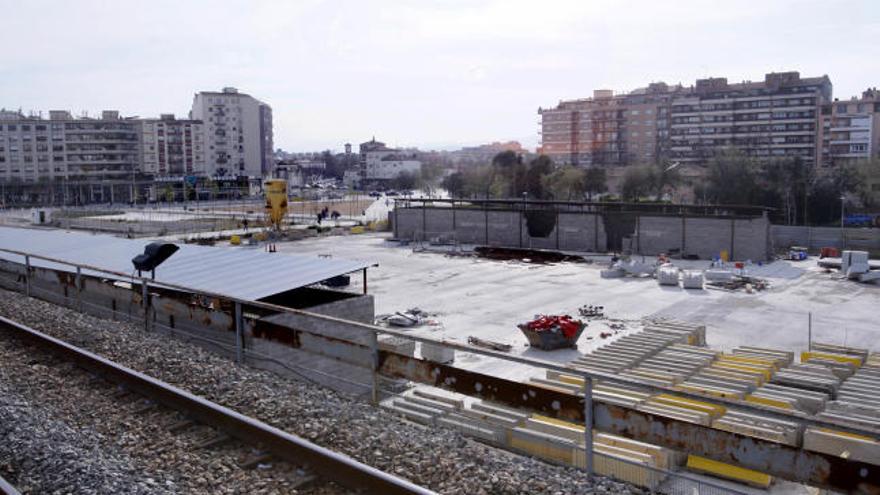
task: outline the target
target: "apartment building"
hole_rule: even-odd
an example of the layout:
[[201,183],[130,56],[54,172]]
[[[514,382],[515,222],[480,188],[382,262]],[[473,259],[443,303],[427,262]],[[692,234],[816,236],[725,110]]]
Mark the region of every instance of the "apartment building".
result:
[[703,165],[715,154],[724,149],[735,147],[754,157],[765,158],[799,156],[815,164],[819,155],[818,131],[822,106],[830,101],[832,87],[828,76],[803,78],[796,72],[768,73],[762,82],[728,83],[726,78],[698,79],[693,87],[652,83],[647,87],[616,96],[611,90],[595,90],[592,98],[564,101],[550,109],[538,109],[541,116],[541,151],[559,162],[590,166],[609,166],[676,161],[686,164]]
[[735,148],[752,157],[763,159],[798,157],[815,165],[819,156],[819,130],[821,107],[831,100],[832,84],[827,76],[801,78],[799,72],[767,73],[763,81],[729,84],[726,78],[701,79],[685,94],[676,96],[670,103],[670,159],[684,163],[704,164],[722,149]]
[[212,175],[246,175],[252,177],[261,177],[270,173],[274,168],[274,155],[271,107],[252,96],[240,92],[235,88],[227,87],[218,92],[205,91],[194,95],[190,119],[202,121],[204,126],[206,152],[205,156],[207,172]]
[[144,173],[159,177],[168,176],[210,175],[206,165],[206,155],[204,125],[200,120],[177,120],[173,114],[162,114],[159,119],[142,119],[142,160]]
[[880,92],[875,88],[870,88],[862,93],[861,97],[854,97],[849,100],[837,101],[823,105],[821,115],[821,164],[824,169],[855,161],[880,158]]
[[671,98],[684,90],[679,86],[669,86],[663,83],[653,83],[648,86],[628,93],[615,95],[612,90],[595,90],[592,98],[564,101],[549,109],[538,108],[541,119],[541,146],[538,150],[559,162],[587,166],[611,166],[653,162],[664,158],[669,149],[665,146],[668,133],[668,108]]
[[59,180],[98,181],[129,179],[140,171],[140,124],[139,120],[120,118],[118,111],[103,111],[100,118],[81,117],[76,119],[67,111],[50,111],[48,120],[39,115],[30,115],[2,110],[0,114],[0,181],[28,183]]

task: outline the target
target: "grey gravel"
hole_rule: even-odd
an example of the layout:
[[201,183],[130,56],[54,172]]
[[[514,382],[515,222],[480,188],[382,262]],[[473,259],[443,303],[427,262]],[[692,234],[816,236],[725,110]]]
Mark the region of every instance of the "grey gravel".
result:
[[[142,326],[96,318],[0,289],[0,315],[8,317],[216,402],[332,449],[349,455],[360,461],[442,493],[458,494],[593,493],[642,493],[640,488],[603,477],[590,477],[580,470],[552,465],[478,443],[453,430],[426,427],[408,422],[394,414],[311,383],[280,377],[275,374],[239,365],[203,349],[159,334],[145,333]],[[0,470],[11,456],[5,446],[0,445]]]

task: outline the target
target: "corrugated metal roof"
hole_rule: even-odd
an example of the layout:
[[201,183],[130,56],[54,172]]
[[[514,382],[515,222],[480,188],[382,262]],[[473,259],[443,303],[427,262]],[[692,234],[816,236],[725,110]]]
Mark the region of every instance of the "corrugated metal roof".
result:
[[[156,269],[156,282],[179,285],[245,300],[257,300],[289,290],[314,284],[330,278],[370,267],[369,262],[280,253],[268,253],[258,249],[243,247],[217,247],[177,244],[181,249]],[[0,227],[0,247],[118,272],[135,274],[131,260],[134,256],[143,253],[144,247],[152,241],[148,239],[131,240],[112,236],[62,231]],[[75,272],[75,267],[33,259],[31,265]],[[23,257],[0,251],[0,259],[23,263]]]

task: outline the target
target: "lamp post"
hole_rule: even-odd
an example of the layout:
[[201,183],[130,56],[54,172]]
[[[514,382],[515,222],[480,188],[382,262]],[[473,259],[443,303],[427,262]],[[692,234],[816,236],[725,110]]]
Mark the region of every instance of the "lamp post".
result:
[[842,250],[846,248],[845,241],[845,212],[844,214],[845,206],[845,202],[846,196],[842,194],[840,198],[841,202],[841,218],[840,222],[841,236],[841,248]]

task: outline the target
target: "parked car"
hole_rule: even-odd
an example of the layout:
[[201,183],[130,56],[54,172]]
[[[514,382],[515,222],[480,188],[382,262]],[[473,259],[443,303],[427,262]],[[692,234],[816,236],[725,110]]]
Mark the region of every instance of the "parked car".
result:
[[381,197],[381,193],[377,191],[373,190],[375,191],[370,191],[369,194],[370,197],[377,197],[375,198]]
[[393,197],[395,197],[399,195],[400,194],[396,191],[394,190],[390,190],[386,192],[386,196]]

